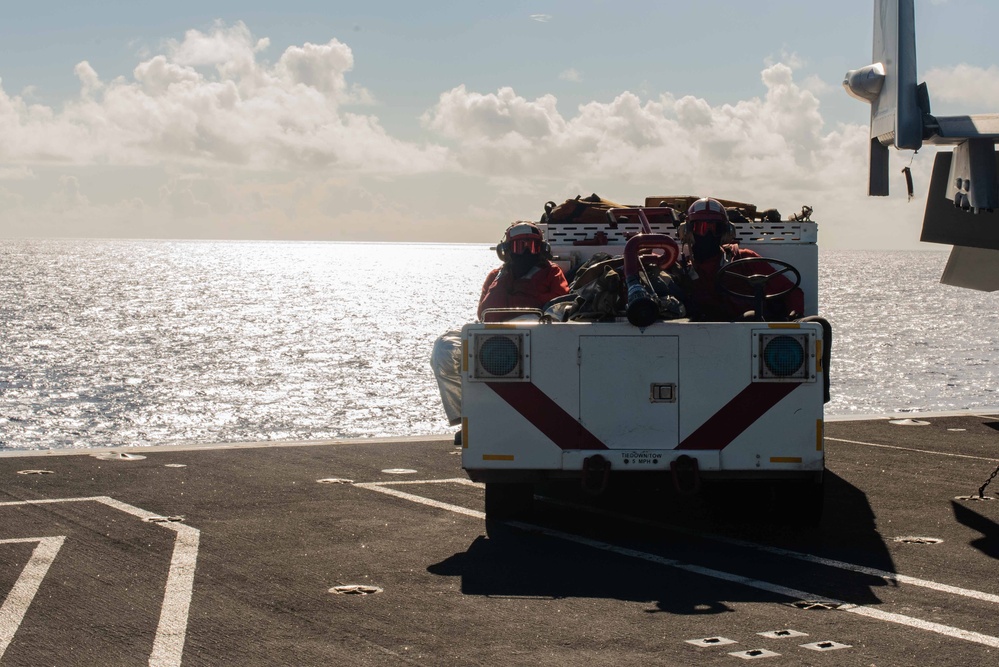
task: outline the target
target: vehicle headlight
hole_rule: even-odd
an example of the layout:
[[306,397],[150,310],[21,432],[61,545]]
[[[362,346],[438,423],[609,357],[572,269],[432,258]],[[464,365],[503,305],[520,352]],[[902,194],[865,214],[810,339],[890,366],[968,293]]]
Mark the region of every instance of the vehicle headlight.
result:
[[763,359],[766,369],[775,377],[791,377],[802,368],[805,360],[805,353],[800,341],[790,335],[779,335],[765,343],[763,351]]
[[474,338],[472,376],[477,379],[503,379],[514,380],[525,378],[527,374],[526,363],[527,354],[526,345],[527,337],[526,332],[478,334]]
[[756,355],[758,359],[755,380],[798,380],[809,379],[809,353],[811,336],[807,333],[760,333],[757,338]]
[[520,351],[519,346],[512,337],[502,336],[494,336],[485,340],[479,350],[478,358],[482,369],[491,376],[507,376],[515,371],[520,361]]

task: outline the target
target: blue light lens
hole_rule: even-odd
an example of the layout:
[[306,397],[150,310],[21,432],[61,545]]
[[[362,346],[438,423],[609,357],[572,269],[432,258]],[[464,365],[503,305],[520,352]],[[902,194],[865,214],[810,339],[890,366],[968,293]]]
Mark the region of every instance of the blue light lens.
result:
[[517,368],[520,358],[519,347],[511,338],[503,336],[494,336],[483,342],[479,352],[479,361],[483,369],[492,376],[505,376],[510,374]]
[[800,341],[793,337],[785,335],[775,337],[766,343],[763,353],[764,362],[768,370],[776,377],[790,377],[800,370],[805,360],[805,353]]

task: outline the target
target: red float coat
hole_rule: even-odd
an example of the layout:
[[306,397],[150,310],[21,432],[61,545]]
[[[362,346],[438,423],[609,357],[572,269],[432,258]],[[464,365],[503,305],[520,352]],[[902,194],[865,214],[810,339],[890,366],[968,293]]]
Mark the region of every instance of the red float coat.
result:
[[[546,261],[532,269],[520,279],[514,279],[511,271],[505,265],[492,270],[486,278],[482,288],[478,309],[478,318],[482,321],[484,310],[491,308],[539,308],[552,299],[568,293],[568,285],[562,270],[551,261]],[[492,316],[489,321],[501,321],[505,316]]]
[[[688,298],[685,304],[692,319],[703,321],[732,321],[741,320],[744,313],[755,308],[754,300],[733,297],[716,288],[717,275],[722,267],[722,257],[727,258],[727,262],[761,256],[752,250],[739,248],[736,244],[722,246],[723,253],[702,262],[692,260],[681,284],[685,284]],[[766,319],[770,320],[789,317],[793,313],[797,319],[804,315],[804,294],[800,288],[796,288],[788,294],[765,305]],[[765,262],[758,263],[748,263],[735,269],[740,275],[771,274],[775,269]],[[771,294],[782,292],[794,283],[782,274],[772,279],[767,286],[767,292]],[[726,283],[732,290],[745,294],[753,293],[749,284],[738,279],[731,279]]]

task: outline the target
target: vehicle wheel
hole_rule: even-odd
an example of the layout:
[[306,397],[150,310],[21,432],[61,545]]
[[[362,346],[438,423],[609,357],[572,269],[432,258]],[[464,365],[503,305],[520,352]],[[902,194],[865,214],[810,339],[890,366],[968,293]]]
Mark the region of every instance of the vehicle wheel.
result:
[[533,484],[527,483],[510,483],[486,482],[485,487],[485,507],[487,535],[491,536],[499,523],[511,519],[520,518],[529,513],[533,506],[534,490]]

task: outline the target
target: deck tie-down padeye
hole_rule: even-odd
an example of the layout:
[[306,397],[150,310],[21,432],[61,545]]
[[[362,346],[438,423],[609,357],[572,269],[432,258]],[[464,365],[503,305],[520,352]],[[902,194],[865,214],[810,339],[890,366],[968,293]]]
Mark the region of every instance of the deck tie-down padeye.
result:
[[604,492],[607,488],[609,480],[611,465],[609,461],[601,455],[597,454],[584,458],[582,470],[581,485],[584,492],[593,495],[598,495]]
[[671,461],[670,466],[671,476],[675,490],[681,495],[691,495],[697,493],[700,488],[700,476],[697,459],[684,454]]

